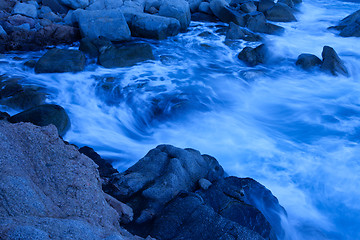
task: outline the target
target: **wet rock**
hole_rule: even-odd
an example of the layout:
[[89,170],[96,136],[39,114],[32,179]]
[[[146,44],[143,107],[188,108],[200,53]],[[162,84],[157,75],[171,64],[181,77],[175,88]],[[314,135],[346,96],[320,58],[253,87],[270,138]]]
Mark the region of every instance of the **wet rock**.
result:
[[45,105],[40,105],[29,109],[19,113],[9,118],[9,122],[14,123],[25,122],[29,122],[34,124],[38,126],[47,126],[51,124],[55,125],[58,131],[58,134],[61,136],[65,135],[65,134],[70,127],[70,120],[65,110],[60,106],[52,104],[43,104]]
[[202,0],[187,0],[187,1],[189,4],[190,9],[191,13],[197,12],[199,8],[199,6],[202,2]]
[[201,4],[199,6],[199,12],[205,13],[208,14],[212,14],[212,12],[210,8],[210,3],[206,2],[201,2]]
[[[210,181],[214,181],[220,178],[224,175],[224,171],[215,158],[205,155],[201,155],[198,151],[191,149],[182,149],[167,145],[160,145],[152,150],[143,158],[123,173],[114,176],[112,183],[114,187],[112,192],[109,192],[109,194],[126,203],[133,208],[135,215],[136,223],[142,223],[151,220],[163,206],[177,195],[181,191],[190,191],[195,190],[197,183],[201,178],[205,178]],[[142,225],[137,229],[141,231]]]
[[246,47],[238,54],[238,58],[246,63],[247,65],[252,67],[262,63],[265,63],[267,59],[267,50],[265,45],[263,44],[262,44],[255,48],[247,47]]
[[189,4],[184,0],[164,0],[159,9],[159,15],[162,16],[167,17],[174,18],[178,20],[180,24],[180,29],[181,31],[185,31],[189,25],[191,20],[191,16]]
[[238,25],[243,26],[245,25],[243,15],[230,7],[228,3],[224,0],[214,0],[210,2],[210,8],[214,15],[219,18],[222,22],[228,23],[233,22]]
[[290,8],[294,8],[295,5],[293,1],[291,0],[280,0],[277,2],[282,3],[290,7]]
[[309,70],[314,67],[319,66],[322,64],[322,61],[316,56],[312,54],[300,54],[296,62],[296,65],[299,66],[305,70]]
[[246,14],[244,17],[246,23],[246,27],[252,31],[255,32],[270,34],[279,34],[285,30],[281,27],[267,22],[265,17],[263,13],[259,12],[253,12],[255,13]]
[[69,10],[69,8],[63,5],[60,1],[54,0],[42,0],[42,4],[45,6],[46,6],[50,7],[53,12],[62,14],[66,14]]
[[99,10],[97,11],[81,11],[79,14],[79,25],[82,36],[88,38],[92,40],[97,38],[102,37],[111,41],[126,41],[131,39],[131,33],[123,14],[120,10]]
[[108,40],[104,39],[99,39],[91,40],[87,38],[83,38],[80,42],[79,50],[87,54],[91,57],[98,57],[102,50],[113,46],[112,42]]
[[257,233],[223,217],[214,211],[214,209],[207,205],[199,195],[191,193],[182,193],[169,203],[162,212],[161,217],[156,218],[151,235],[157,239],[162,240],[178,239],[199,240],[235,239],[252,240],[263,240],[263,238]]
[[231,23],[230,22],[229,27],[226,33],[226,40],[242,39],[248,41],[261,41],[262,37],[258,35],[254,33],[253,33],[245,28],[243,28],[233,23]]
[[98,59],[98,63],[102,66],[106,68],[129,67],[141,62],[148,60],[153,60],[154,58],[152,51],[151,45],[144,43],[133,43],[135,44],[130,44],[120,47],[110,47],[102,51]]
[[37,10],[35,6],[34,5],[25,3],[17,2],[17,3],[14,8],[13,11],[14,14],[19,14],[33,18],[36,18],[37,16]]
[[265,15],[268,20],[276,22],[290,22],[297,21],[294,15],[293,14],[292,9],[288,6],[282,3],[278,2],[273,7],[266,11]]
[[86,60],[84,54],[80,51],[76,50],[62,49],[52,49],[47,52],[40,58],[36,64],[35,69],[35,73],[55,73],[72,72],[76,72],[84,70]]
[[333,28],[340,31],[340,33],[339,35],[343,37],[360,37],[360,10],[357,11],[353,13],[341,20],[337,26],[330,28]]
[[207,22],[217,22],[220,20],[212,14],[211,9],[210,10],[211,14],[201,12],[193,13],[191,17],[192,21]]
[[332,75],[336,76],[339,74],[346,76],[350,76],[349,75],[348,71],[343,62],[339,57],[333,48],[332,48],[328,46],[324,46],[322,53],[323,62],[320,68],[325,72],[331,73]]
[[143,13],[125,12],[124,14],[130,27],[132,36],[147,38],[160,40],[168,37],[177,35],[180,31],[180,24],[177,19],[165,17],[154,15]]
[[29,60],[25,62],[24,65],[25,66],[31,68],[35,68],[36,62],[35,60]]
[[240,10],[244,12],[245,13],[249,13],[257,11],[257,8],[253,1],[250,1],[246,2],[240,5]]
[[260,0],[258,6],[258,11],[265,13],[268,10],[272,8],[275,4],[273,0]]

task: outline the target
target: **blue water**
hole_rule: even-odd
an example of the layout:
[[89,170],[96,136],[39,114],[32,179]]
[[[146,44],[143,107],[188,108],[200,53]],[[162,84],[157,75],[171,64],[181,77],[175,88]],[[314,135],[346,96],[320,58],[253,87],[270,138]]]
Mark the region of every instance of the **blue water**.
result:
[[[104,157],[112,160],[119,170],[125,170],[158,144],[166,143],[181,147],[192,147],[217,158],[229,174],[241,177],[253,177],[271,190],[288,212],[288,219],[283,221],[287,239],[360,239],[360,148],[359,144],[360,128],[360,65],[359,38],[341,38],[326,29],[339,20],[360,8],[360,1],[346,1],[304,0],[297,13],[298,22],[281,24],[286,30],[282,36],[263,36],[272,54],[271,63],[253,68],[247,67],[235,57],[244,46],[255,46],[259,44],[240,41],[230,44],[224,44],[225,37],[217,32],[226,24],[192,22],[188,32],[163,41],[147,41],[153,47],[156,60],[143,63],[133,67],[118,69],[105,69],[96,65],[91,61],[85,72],[74,74],[44,74],[36,75],[17,61],[11,60],[12,55],[5,56],[6,63],[2,63],[0,73],[25,77],[24,84],[33,84],[43,86],[49,95],[47,100],[64,106],[70,116],[73,126],[64,139],[80,146],[87,145],[94,148]],[[336,50],[350,72],[350,77],[333,77],[316,70],[309,73],[294,66],[297,56],[302,53],[313,53],[320,57],[323,45],[329,45]],[[24,58],[39,57],[44,52],[22,54]],[[204,31],[210,32],[207,37],[197,36]],[[2,108],[13,114],[17,110]]]

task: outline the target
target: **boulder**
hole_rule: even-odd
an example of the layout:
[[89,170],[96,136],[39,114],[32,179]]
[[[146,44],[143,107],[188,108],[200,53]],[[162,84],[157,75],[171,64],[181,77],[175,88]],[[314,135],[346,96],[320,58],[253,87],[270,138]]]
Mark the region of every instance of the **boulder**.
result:
[[280,0],[277,2],[282,3],[290,7],[290,8],[294,8],[295,4],[294,4],[293,0]]
[[209,9],[210,13],[199,12],[193,13],[191,17],[192,21],[207,22],[217,22],[220,20],[215,16],[213,15],[211,9]]
[[159,15],[162,16],[167,17],[174,18],[178,20],[180,24],[180,29],[181,31],[185,31],[189,25],[191,20],[191,14],[189,4],[187,1],[183,0],[164,0],[159,9]]
[[279,34],[283,32],[284,28],[281,27],[267,22],[265,17],[263,13],[261,12],[255,12],[253,13],[245,14],[244,19],[247,28],[254,32],[264,33],[269,34]]
[[79,14],[79,25],[81,33],[84,38],[95,39],[102,37],[111,41],[126,41],[131,39],[131,33],[123,14],[120,10],[99,10],[97,11],[81,11]]
[[66,14],[68,12],[69,8],[60,3],[60,1],[54,0],[42,0],[42,4],[45,6],[46,6],[50,7],[53,12],[62,14]]
[[0,204],[0,239],[51,239],[55,240],[68,239],[87,239],[91,240],[104,239],[121,239],[128,240],[136,238],[130,237],[120,228],[118,223],[119,215],[107,202],[101,189],[100,179],[95,164],[88,158],[77,151],[74,146],[65,144],[58,136],[55,126],[39,127],[29,123],[10,124],[5,121],[0,121],[0,160],[1,164],[0,173],[0,189],[1,193]]
[[261,41],[262,37],[258,35],[254,33],[253,33],[245,28],[243,28],[231,22],[229,25],[229,27],[226,33],[226,40],[229,40],[242,39],[246,41]]
[[334,28],[341,31],[339,35],[343,37],[360,37],[360,10],[359,10],[355,12],[346,17],[339,22],[338,26],[332,27],[330,28]]
[[52,124],[56,127],[60,136],[64,135],[70,127],[70,120],[65,110],[60,106],[52,104],[43,104],[45,105],[40,105],[29,109],[19,113],[9,118],[9,122],[14,123],[25,122],[29,122],[34,124],[38,126],[46,126]]
[[151,45],[144,43],[134,43],[130,44],[120,47],[111,47],[107,48],[101,52],[98,58],[98,63],[102,66],[106,68],[129,67],[141,62],[148,60],[153,60],[154,58],[152,51]]
[[210,8],[214,15],[219,18],[222,22],[228,23],[233,22],[236,24],[241,26],[245,26],[244,19],[243,15],[230,7],[226,0],[212,0],[210,3]]
[[[192,191],[196,189],[198,181],[202,178],[205,178],[212,182],[224,176],[224,171],[215,158],[205,155],[201,155],[198,151],[191,149],[182,149],[174,147],[170,145],[160,145],[149,152],[145,157],[141,159],[134,165],[124,172],[114,176],[112,180],[113,189],[109,194],[133,208],[136,223],[143,223],[152,219],[164,206],[168,202],[176,196],[180,191]],[[144,226],[139,226],[137,230],[141,231]]]
[[271,8],[265,12],[265,15],[268,20],[276,22],[290,22],[297,21],[293,13],[291,8],[285,4],[278,2]]
[[45,26],[36,32],[35,35],[36,43],[40,45],[41,46],[46,46],[58,44],[63,43],[67,44],[72,43],[75,41],[78,41],[80,37],[80,33],[78,28],[73,27],[60,24],[51,24],[46,26]]
[[198,9],[199,11],[200,12],[208,14],[212,14],[212,12],[210,8],[210,3],[208,2],[201,2],[201,4],[200,4]]
[[202,2],[202,0],[187,0],[187,1],[189,4],[190,9],[191,13],[197,12],[199,8],[199,6]]
[[257,8],[253,1],[250,1],[246,2],[240,5],[240,10],[244,12],[245,13],[249,13],[257,11]]
[[319,66],[322,64],[322,61],[316,56],[312,54],[300,54],[296,62],[296,65],[301,67],[301,68],[305,70],[309,70],[314,67]]
[[339,74],[346,76],[350,76],[349,75],[348,71],[343,62],[339,57],[333,48],[332,48],[328,46],[324,46],[322,53],[323,62],[320,68],[325,72],[331,73],[332,75],[336,76]]
[[124,14],[130,27],[132,36],[161,40],[171,36],[177,35],[180,31],[180,24],[178,20],[173,18],[164,17],[143,13],[125,12]]
[[123,6],[124,2],[121,0],[95,0],[90,6],[85,9],[88,10],[103,10],[108,9],[106,10],[113,9],[117,9]]
[[113,45],[111,41],[103,39],[99,39],[91,40],[87,38],[83,38],[80,42],[79,50],[83,52],[91,57],[98,57],[99,55],[102,51],[102,49],[112,47]]
[[36,23],[36,22],[33,18],[17,14],[8,17],[7,20],[8,23],[13,26],[17,26],[25,24],[29,24],[30,28],[34,28]]
[[255,48],[247,47],[246,47],[238,54],[238,58],[246,63],[247,65],[252,67],[262,63],[265,63],[267,59],[267,50],[265,45],[263,44],[262,44]]
[[35,6],[34,5],[25,3],[17,2],[17,3],[14,8],[13,11],[14,14],[19,14],[33,18],[36,18],[37,16],[37,10]]
[[275,4],[273,0],[260,0],[258,4],[258,11],[265,13],[268,10],[272,8]]
[[84,70],[86,61],[84,54],[81,51],[68,49],[59,49],[55,48],[48,51],[40,58],[36,64],[35,69],[35,73],[55,73],[72,72],[76,72]]
[[72,9],[85,8],[90,5],[90,0],[59,0],[59,1],[61,4],[66,6]]

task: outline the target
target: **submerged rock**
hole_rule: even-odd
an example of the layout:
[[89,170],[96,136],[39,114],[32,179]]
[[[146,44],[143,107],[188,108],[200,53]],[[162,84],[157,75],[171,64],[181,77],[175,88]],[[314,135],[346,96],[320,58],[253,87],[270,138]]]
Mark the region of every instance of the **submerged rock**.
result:
[[252,67],[262,63],[265,63],[267,59],[267,50],[265,45],[263,44],[262,44],[255,48],[247,47],[246,47],[238,54],[238,58],[243,61],[248,65]]
[[229,25],[229,27],[226,33],[226,40],[230,40],[241,39],[248,41],[261,41],[262,37],[250,31],[245,28],[243,28],[231,22]]
[[86,61],[84,54],[81,51],[68,49],[59,49],[55,48],[50,50],[43,55],[38,61],[35,66],[35,73],[53,73],[74,72],[78,72],[84,70]]
[[296,65],[299,66],[305,70],[309,70],[314,67],[319,66],[322,64],[322,61],[316,56],[312,54],[300,54],[296,62]]
[[65,110],[60,106],[52,104],[43,104],[45,105],[40,105],[19,113],[9,118],[10,123],[28,122],[32,123],[38,126],[46,126],[52,124],[56,127],[60,136],[64,135],[70,127],[70,120]]
[[324,71],[330,73],[335,76],[339,74],[346,76],[350,76],[349,75],[348,71],[343,62],[339,57],[333,48],[332,48],[328,46],[324,46],[322,54],[323,62],[320,68]]
[[278,22],[288,22],[297,21],[295,17],[292,12],[292,10],[288,5],[278,2],[273,7],[266,11],[265,15],[268,20]]

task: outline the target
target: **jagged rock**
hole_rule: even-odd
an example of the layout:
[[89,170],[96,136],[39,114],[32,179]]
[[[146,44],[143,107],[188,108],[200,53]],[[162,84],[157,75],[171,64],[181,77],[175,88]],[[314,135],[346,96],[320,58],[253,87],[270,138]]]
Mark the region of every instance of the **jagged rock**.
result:
[[17,3],[14,8],[13,11],[14,14],[19,14],[33,18],[36,18],[37,16],[37,10],[35,6],[34,5],[25,3],[17,2]]
[[133,208],[135,215],[136,223],[142,223],[151,220],[163,206],[177,195],[181,191],[191,191],[196,189],[198,181],[203,177],[211,181],[217,180],[224,175],[224,171],[215,158],[205,155],[201,155],[198,151],[191,149],[182,149],[167,145],[160,145],[152,150],[143,158],[123,173],[114,176],[112,183],[113,189],[109,194],[126,203]]
[[259,12],[253,12],[255,13],[250,13],[245,15],[244,18],[245,23],[246,21],[246,27],[252,31],[255,32],[270,34],[280,34],[284,29],[281,27],[267,22],[265,17],[263,13]]
[[125,67],[129,67],[141,62],[148,60],[153,60],[154,58],[152,51],[151,45],[144,43],[134,43],[130,44],[120,47],[110,47],[106,49],[101,52],[98,58],[98,63],[104,67],[107,68]]
[[98,10],[96,11],[81,11],[78,17],[79,25],[82,36],[90,39],[90,40],[97,39],[100,37],[102,37],[111,41],[126,41],[131,39],[131,33],[123,14],[121,10]]
[[183,0],[164,0],[159,9],[159,15],[162,16],[167,17],[174,18],[178,20],[180,24],[180,29],[181,31],[185,31],[189,25],[191,20],[191,14],[189,5],[187,1]]
[[343,37],[360,37],[360,10],[357,11],[353,13],[341,20],[337,26],[330,28],[334,28],[341,31],[339,35]]
[[312,54],[300,54],[296,62],[296,65],[299,66],[305,70],[308,70],[314,67],[319,66],[322,64],[322,61],[316,56]]
[[226,33],[226,40],[242,39],[248,41],[261,41],[261,36],[258,35],[253,33],[245,28],[243,28],[233,23],[231,23],[230,22],[229,27]]
[[233,22],[238,25],[243,26],[245,25],[243,15],[230,7],[228,3],[224,0],[212,0],[210,3],[210,8],[214,15],[219,18],[222,22],[228,23]]
[[297,21],[295,17],[292,12],[292,9],[288,6],[285,4],[278,2],[271,8],[265,12],[265,15],[268,20],[276,22],[288,22]]
[[81,51],[69,49],[59,49],[55,48],[48,51],[40,58],[36,64],[35,69],[35,73],[55,73],[72,72],[76,72],[84,70],[86,60],[84,55]]
[[238,54],[238,58],[243,61],[248,65],[251,66],[255,66],[262,63],[265,63],[267,59],[267,50],[265,45],[263,44],[262,44],[255,48],[247,47],[246,47]]
[[324,46],[322,53],[323,62],[320,68],[325,72],[331,73],[332,75],[336,76],[339,74],[343,74],[341,75],[347,76],[349,75],[348,71],[343,62],[339,57],[333,48],[332,48],[328,46]]
[[38,126],[46,126],[52,124],[56,127],[60,136],[64,136],[70,127],[70,120],[65,110],[60,106],[52,104],[43,104],[45,105],[40,105],[29,109],[19,113],[9,118],[9,122],[14,123],[25,122],[29,122],[34,124]]

